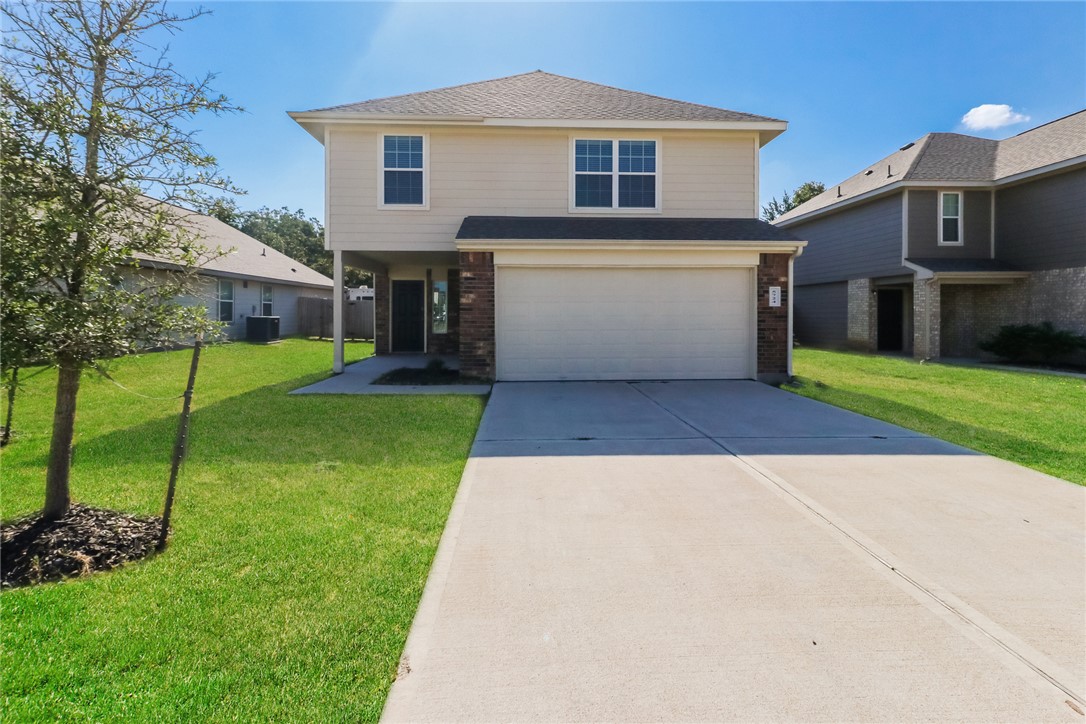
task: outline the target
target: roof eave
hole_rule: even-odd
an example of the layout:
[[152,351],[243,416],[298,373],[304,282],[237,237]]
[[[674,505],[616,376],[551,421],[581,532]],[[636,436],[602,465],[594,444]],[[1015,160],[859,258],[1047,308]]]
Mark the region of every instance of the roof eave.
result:
[[334,281],[330,279],[326,282],[308,281],[243,273],[201,266],[189,267],[166,261],[129,257],[127,264],[136,268],[155,269],[165,271],[174,271],[193,270],[200,276],[221,277],[227,277],[250,281],[274,283],[287,285],[317,288],[334,288]]
[[807,245],[807,241],[693,240],[563,239],[456,239],[457,251],[520,250],[574,250],[597,249],[622,250],[664,249],[673,250],[708,249],[724,249],[740,251],[758,251],[764,253],[796,253]]
[[787,122],[773,119],[744,121],[704,120],[599,119],[554,119],[506,118],[474,116],[378,114],[340,111],[334,112],[306,111],[287,114],[315,138],[323,143],[325,127],[336,125],[421,125],[549,128],[589,128],[612,129],[740,131],[757,132],[763,146],[788,128]]
[[987,271],[978,271],[974,272],[933,272],[931,279],[944,283],[965,284],[1009,284],[1029,277],[1030,273],[1026,271],[1003,271],[999,272]]

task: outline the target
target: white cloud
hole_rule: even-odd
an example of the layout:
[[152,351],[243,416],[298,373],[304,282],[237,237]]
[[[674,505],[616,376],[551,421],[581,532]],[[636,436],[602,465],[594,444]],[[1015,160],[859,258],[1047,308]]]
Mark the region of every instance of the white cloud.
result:
[[967,128],[974,131],[996,129],[1011,125],[1022,123],[1030,120],[1029,116],[1015,111],[1009,104],[983,104],[969,110],[961,119],[962,124]]

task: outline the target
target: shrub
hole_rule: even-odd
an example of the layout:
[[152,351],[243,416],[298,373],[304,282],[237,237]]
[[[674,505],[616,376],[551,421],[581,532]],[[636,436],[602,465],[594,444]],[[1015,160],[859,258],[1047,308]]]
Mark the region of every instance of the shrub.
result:
[[1081,349],[1086,349],[1086,337],[1066,330],[1058,330],[1047,320],[1040,325],[1004,325],[995,336],[978,344],[979,348],[1011,361],[1051,362]]

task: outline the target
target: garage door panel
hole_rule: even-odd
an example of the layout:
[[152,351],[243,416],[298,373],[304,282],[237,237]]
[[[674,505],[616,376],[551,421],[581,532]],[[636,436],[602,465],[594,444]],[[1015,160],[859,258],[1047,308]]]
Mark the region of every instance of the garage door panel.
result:
[[742,378],[751,377],[751,325],[753,296],[749,268],[658,269],[616,268],[545,268],[499,267],[497,271],[497,326],[496,331],[498,378],[503,380]]

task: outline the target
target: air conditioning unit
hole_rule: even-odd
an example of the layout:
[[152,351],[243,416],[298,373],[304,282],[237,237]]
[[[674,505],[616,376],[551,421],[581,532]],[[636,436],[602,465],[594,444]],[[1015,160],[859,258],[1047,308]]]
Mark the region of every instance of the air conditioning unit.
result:
[[250,342],[268,344],[280,341],[280,317],[276,316],[250,316],[247,318],[246,335],[246,339]]

